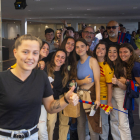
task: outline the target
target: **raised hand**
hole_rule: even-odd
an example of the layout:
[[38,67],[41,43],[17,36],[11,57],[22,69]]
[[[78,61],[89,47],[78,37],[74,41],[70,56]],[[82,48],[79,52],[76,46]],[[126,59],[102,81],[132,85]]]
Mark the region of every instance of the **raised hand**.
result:
[[79,100],[79,98],[76,93],[73,92],[75,88],[75,86],[71,86],[73,87],[71,88],[70,89],[65,95],[65,97],[69,103],[75,106],[78,104]]
[[112,79],[112,83],[118,85],[118,80],[115,76],[115,74]]

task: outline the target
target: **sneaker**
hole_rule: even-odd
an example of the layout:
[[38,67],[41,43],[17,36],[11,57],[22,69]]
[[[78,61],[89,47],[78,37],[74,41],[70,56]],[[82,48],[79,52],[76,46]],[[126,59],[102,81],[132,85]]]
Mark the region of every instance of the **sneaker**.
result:
[[90,136],[88,134],[85,138],[85,140],[90,140]]

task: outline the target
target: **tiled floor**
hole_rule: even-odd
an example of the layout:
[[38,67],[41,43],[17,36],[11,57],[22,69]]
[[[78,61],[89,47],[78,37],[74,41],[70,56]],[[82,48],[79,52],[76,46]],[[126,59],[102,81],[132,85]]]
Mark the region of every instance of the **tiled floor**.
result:
[[[133,112],[134,119],[135,123],[135,125],[132,132],[133,138],[133,140],[140,140],[140,120],[138,114],[138,106],[135,102],[135,110]],[[11,59],[10,61],[4,61],[3,64],[3,70],[5,70],[11,66],[11,65],[15,64],[15,59]],[[58,130],[59,130],[58,126],[59,122],[57,121],[55,130],[54,131],[54,140],[58,140]],[[109,140],[112,140],[111,136],[110,138],[109,136]]]

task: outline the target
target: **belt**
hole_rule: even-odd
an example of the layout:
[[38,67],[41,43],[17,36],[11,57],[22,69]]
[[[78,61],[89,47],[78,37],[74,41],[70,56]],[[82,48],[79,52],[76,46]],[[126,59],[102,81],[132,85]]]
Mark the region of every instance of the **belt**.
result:
[[[37,127],[35,128],[34,129],[30,131],[30,134],[27,130],[27,132],[20,132],[16,134],[13,135],[13,138],[25,138],[29,137],[29,136],[34,134],[34,133],[38,132],[38,128]],[[0,135],[10,137],[12,136],[12,133],[11,133],[0,131]]]

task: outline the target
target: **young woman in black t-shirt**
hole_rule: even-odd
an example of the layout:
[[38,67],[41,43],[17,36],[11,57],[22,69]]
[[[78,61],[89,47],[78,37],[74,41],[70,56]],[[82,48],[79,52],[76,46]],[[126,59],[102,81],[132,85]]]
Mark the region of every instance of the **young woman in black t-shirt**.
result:
[[16,59],[17,66],[13,69],[5,71],[0,73],[0,139],[4,139],[15,140],[21,138],[25,140],[38,140],[38,135],[36,126],[38,123],[41,108],[40,107],[42,103],[42,97],[43,99],[43,103],[48,113],[55,113],[60,111],[67,106],[68,103],[71,103],[75,105],[78,103],[78,99],[77,95],[73,93],[74,87],[69,90],[64,97],[59,100],[54,100],[52,90],[47,76],[44,71],[34,69],[38,63],[41,41],[37,38],[33,36],[29,35],[23,35],[16,40],[15,44],[14,55]]
[[[67,68],[68,64],[67,59],[67,55],[65,51],[60,49],[56,51],[53,56],[50,62],[47,66],[47,72],[48,76],[50,76],[55,81],[51,82],[51,86],[53,90],[54,94],[53,93],[54,99],[59,99],[59,95],[63,94],[62,93],[63,88],[65,87],[68,81],[68,72]],[[53,132],[55,125],[55,124],[57,120],[57,113],[52,114],[48,113],[47,114],[47,124],[48,136],[48,140],[53,140]]]

